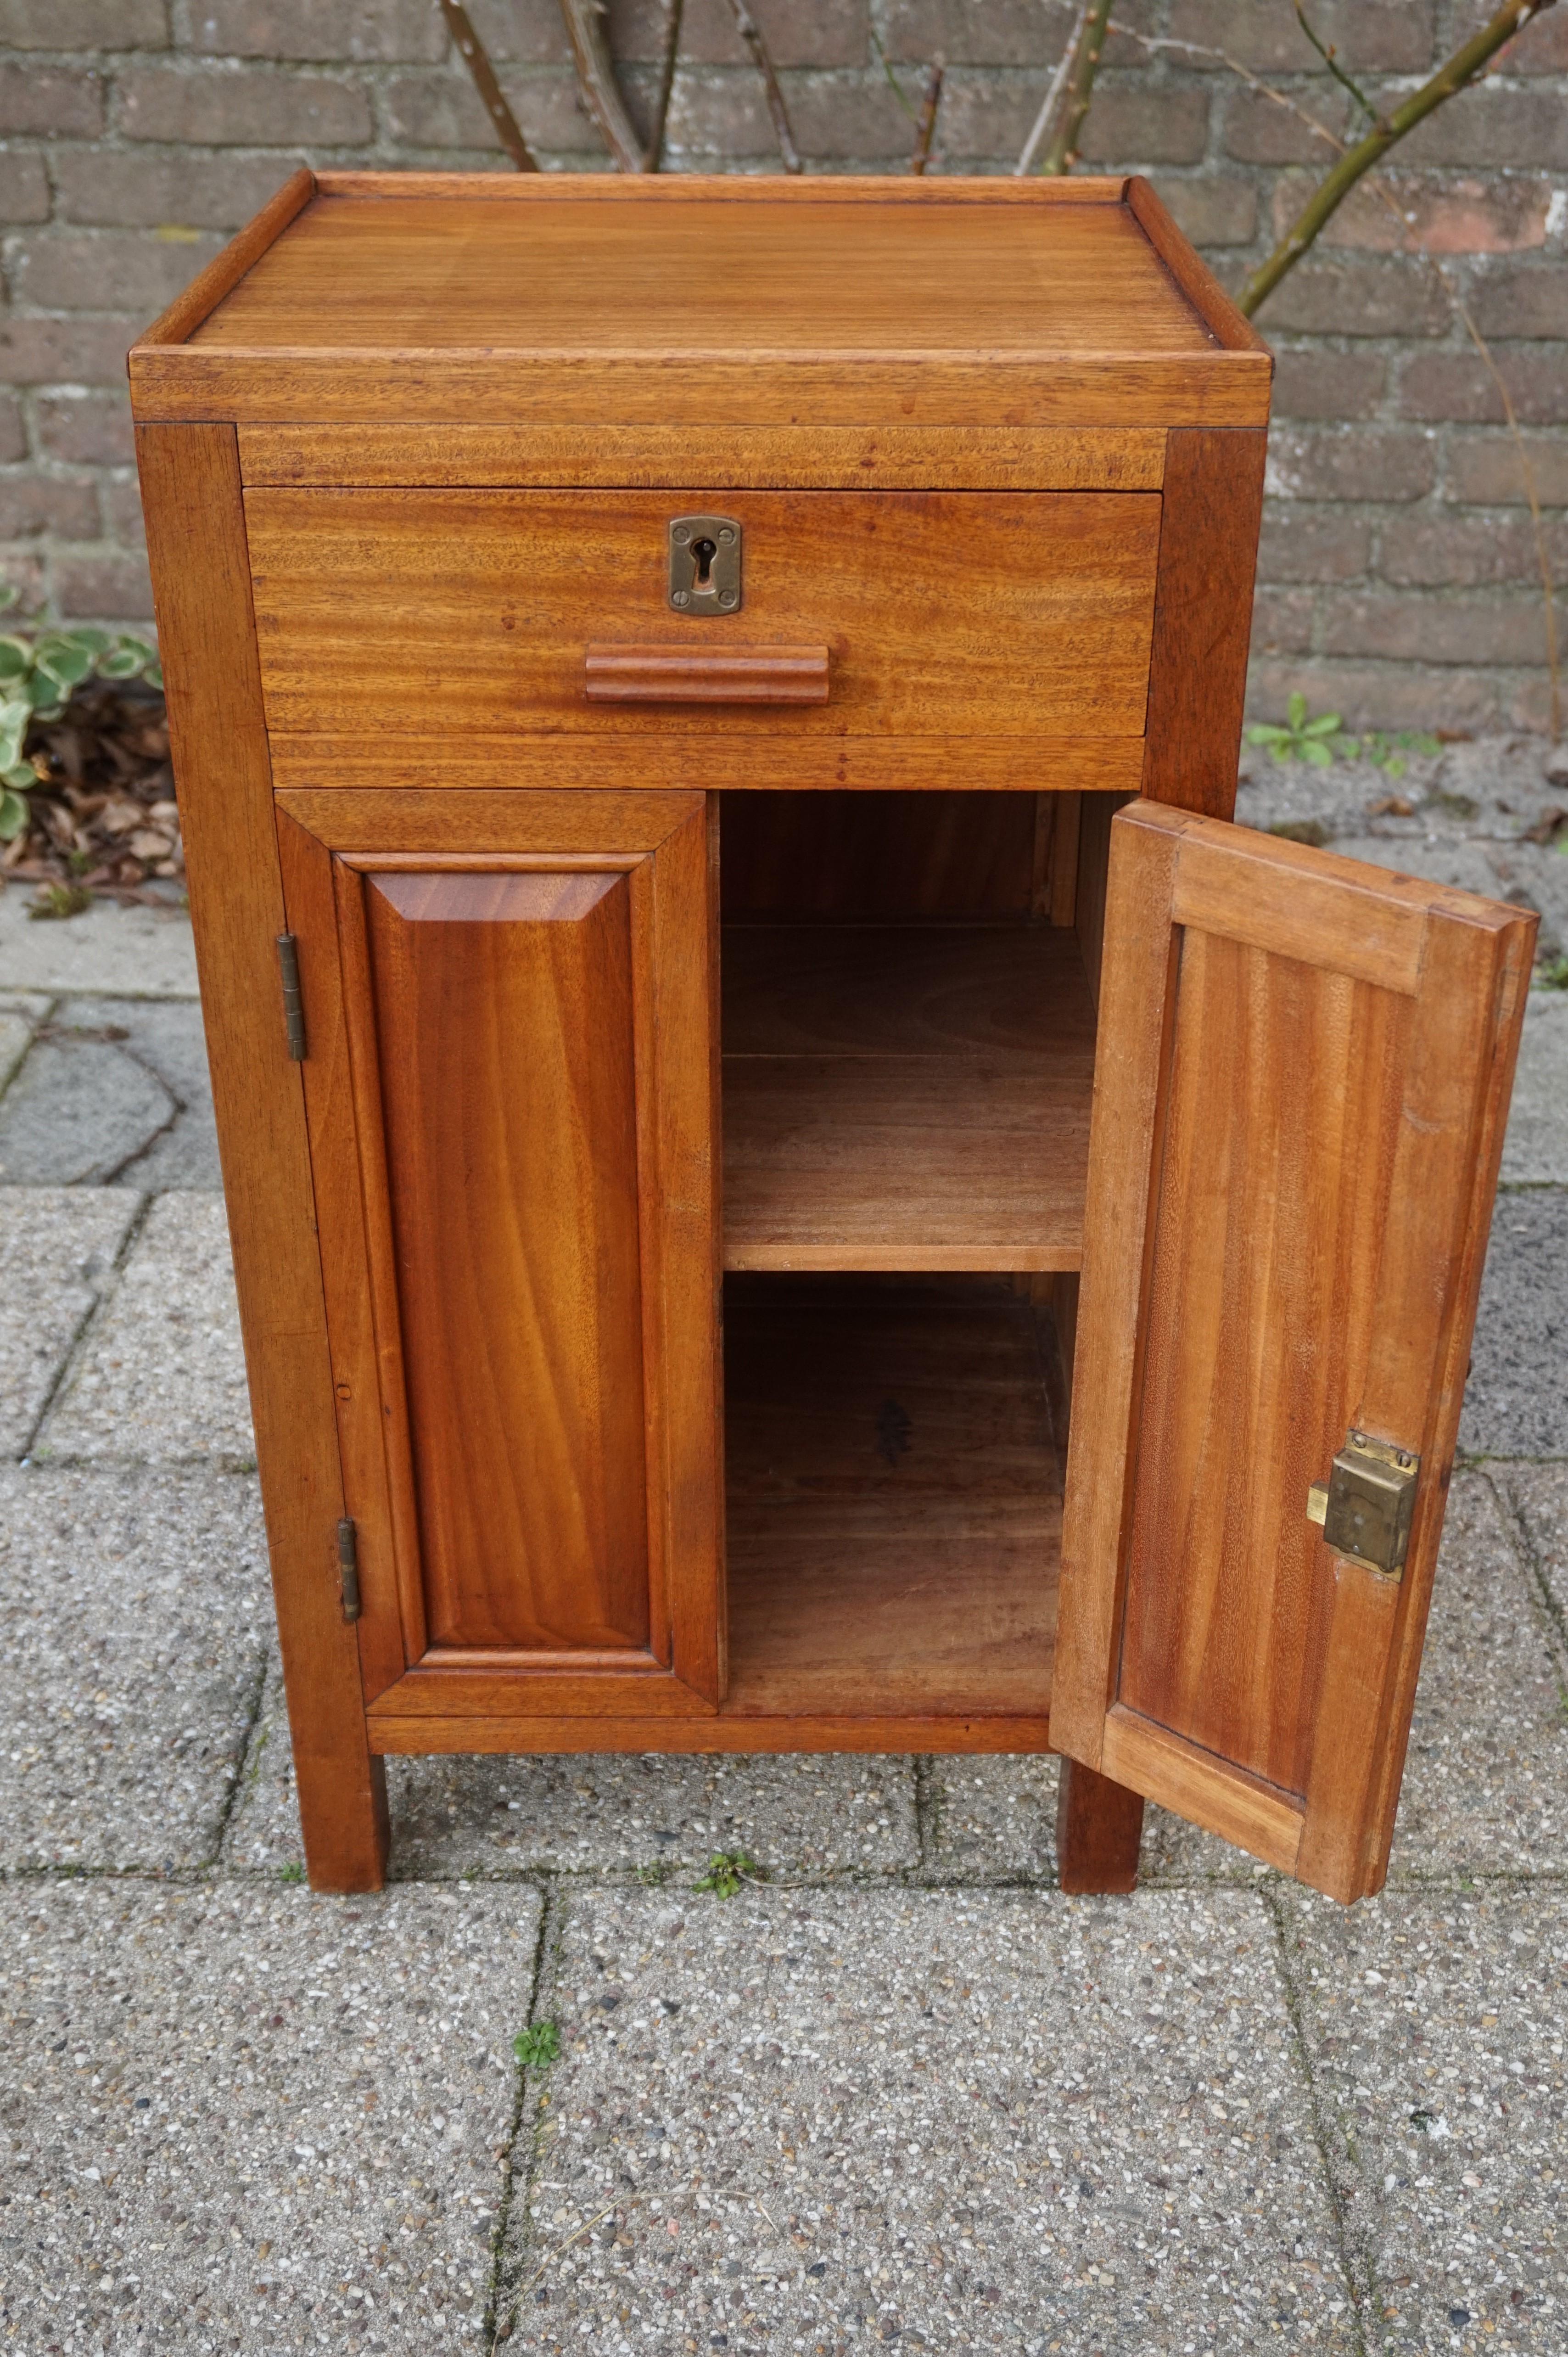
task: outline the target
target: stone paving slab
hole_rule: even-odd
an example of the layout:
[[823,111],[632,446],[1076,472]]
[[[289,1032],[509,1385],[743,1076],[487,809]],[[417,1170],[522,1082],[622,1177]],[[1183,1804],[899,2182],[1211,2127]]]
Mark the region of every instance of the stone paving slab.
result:
[[558,2022],[564,2052],[551,2072],[531,2184],[514,2201],[502,2322],[509,2350],[775,2352],[886,2347],[986,2352],[1346,2350],[1356,2342],[1269,1910],[1251,1892],[1148,1893],[1130,1901],[1071,1901],[1041,1892],[749,1890],[727,1902],[622,1888],[568,1893],[538,2010]]
[[510,2042],[527,2013],[541,1903],[532,1890],[406,1890],[358,1903],[260,1888],[28,1882],[0,1890],[5,2029],[0,2039],[0,2173],[10,2199],[0,2213],[0,2271],[10,2330],[19,2352],[170,2350],[265,2357],[305,2349],[433,2357],[479,2344],[517,2083]]
[[1501,1192],[1494,1213],[1460,1434],[1460,1448],[1468,1452],[1510,1458],[1568,1457],[1568,1189],[1551,1187]]
[[1495,1478],[1518,1517],[1538,1577],[1546,1595],[1560,1644],[1568,1639],[1568,1464],[1498,1466]]
[[1282,1885],[1287,1960],[1298,1988],[1354,2248],[1369,2279],[1369,2346],[1391,2352],[1528,2351],[1558,2357],[1568,2344],[1568,2231],[1563,2221],[1565,2034],[1568,2030],[1568,1900],[1560,1889],[1496,1889],[1482,1894],[1402,1892],[1348,1910]]
[[198,1867],[214,1857],[258,1701],[272,1617],[257,1487],[252,1479],[204,1471],[46,1470],[0,1467],[0,1869],[52,1867],[168,1872]]
[[[391,1872],[397,1878],[441,1880],[550,1872],[691,1878],[716,1851],[744,1849],[777,1875],[888,1875],[915,1870],[919,1862],[912,1763],[907,1759],[835,1755],[746,1758],[587,1756],[393,1759],[386,1761],[392,1835]],[[224,1853],[231,1869],[274,1871],[303,1859],[282,1680],[274,1673]]]
[[51,1002],[46,996],[0,995],[0,1093],[5,1090],[29,1046],[36,1026],[47,1017]]
[[111,1279],[115,1257],[141,1208],[141,1198],[131,1194],[0,1188],[0,1457],[18,1457],[26,1448],[84,1318]]
[[194,1001],[73,997],[60,1002],[41,1029],[0,1107],[0,1175],[18,1184],[132,1184],[152,1192],[174,1187],[219,1188],[220,1179],[200,1008]]
[[1530,994],[1500,1171],[1503,1184],[1568,1183],[1568,991],[1536,989]]
[[1277,763],[1261,748],[1246,748],[1237,802],[1237,820],[1259,829],[1316,819],[1338,849],[1340,838],[1367,835],[1417,842],[1477,838],[1505,843],[1517,841],[1568,804],[1568,784],[1550,775],[1550,748],[1543,737],[1496,738],[1447,747],[1436,756],[1411,755],[1403,774],[1396,778],[1367,760],[1337,761],[1326,771],[1301,763]]
[[14,885],[0,891],[0,992],[104,992],[136,996],[197,998],[198,985],[190,921],[185,910],[95,901],[91,909],[69,920],[38,921],[28,917],[31,892]]
[[190,1191],[167,1193],[156,1200],[105,1313],[88,1337],[36,1450],[40,1462],[54,1458],[161,1461],[205,1458],[233,1467],[253,1463],[254,1448],[224,1206],[220,1196]]

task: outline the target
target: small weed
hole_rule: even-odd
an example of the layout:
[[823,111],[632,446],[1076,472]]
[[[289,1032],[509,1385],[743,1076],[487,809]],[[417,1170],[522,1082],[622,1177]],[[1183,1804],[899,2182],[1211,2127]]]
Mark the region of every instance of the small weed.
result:
[[1568,991],[1568,956],[1559,955],[1542,962],[1537,968],[1536,978],[1538,985],[1548,988]]
[[1461,793],[1437,792],[1431,797],[1432,804],[1452,818],[1462,823],[1469,822],[1477,815],[1478,806],[1473,799]]
[[[1404,774],[1411,754],[1427,757],[1438,754],[1442,748],[1439,739],[1426,731],[1404,730],[1391,734],[1374,730],[1360,740],[1360,751],[1363,758],[1395,779]],[[1474,815],[1473,804],[1467,814]]]
[[557,2024],[553,2020],[544,2020],[532,2024],[513,2040],[513,2050],[519,2064],[525,2069],[535,2069],[547,2066],[558,2059],[561,2051],[561,2041]]
[[303,1864],[297,1861],[287,1861],[279,1868],[279,1879],[285,1884],[301,1884],[306,1878],[306,1869]]
[[1318,769],[1331,767],[1337,756],[1355,752],[1358,740],[1344,735],[1341,716],[1333,713],[1308,718],[1306,698],[1298,692],[1289,697],[1285,725],[1258,723],[1247,730],[1247,742],[1266,749],[1273,759],[1282,763],[1302,760]]
[[767,1874],[745,1850],[713,1853],[706,1875],[693,1887],[695,1892],[710,1892],[720,1900],[726,1900],[737,1894],[745,1881],[761,1882],[767,1879]]
[[43,888],[38,898],[30,907],[27,913],[31,920],[65,920],[83,912],[92,906],[92,894],[83,885],[53,883]]
[[654,1860],[637,1868],[637,1878],[643,1885],[654,1888],[661,1887],[669,1878],[671,1869],[667,1861]]

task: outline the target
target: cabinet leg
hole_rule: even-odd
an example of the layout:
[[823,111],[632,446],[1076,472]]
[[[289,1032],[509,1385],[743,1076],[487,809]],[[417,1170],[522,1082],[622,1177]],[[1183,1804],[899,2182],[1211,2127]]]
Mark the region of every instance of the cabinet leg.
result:
[[296,1785],[310,1888],[320,1892],[344,1894],[375,1891],[384,1884],[389,1849],[389,1823],[384,1761],[367,1752],[349,1769],[340,1760],[296,1758]]
[[1065,1756],[1061,1760],[1057,1822],[1058,1885],[1065,1894],[1127,1894],[1135,1888],[1144,1803],[1141,1796]]

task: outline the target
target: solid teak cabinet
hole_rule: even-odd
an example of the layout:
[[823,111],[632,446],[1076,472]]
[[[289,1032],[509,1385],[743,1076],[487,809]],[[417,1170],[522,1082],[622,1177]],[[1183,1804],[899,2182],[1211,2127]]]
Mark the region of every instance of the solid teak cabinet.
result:
[[1130,1888],[1145,1794],[1346,1900],[1384,1878],[1533,937],[1528,915],[1235,827],[1233,807],[1271,362],[1142,183],[524,179],[301,173],[134,350],[131,375],[217,1107],[307,1854],[318,1887],[371,1888],[385,1869],[387,1753],[809,1749],[1063,1752],[1060,1878],[1073,1890]]

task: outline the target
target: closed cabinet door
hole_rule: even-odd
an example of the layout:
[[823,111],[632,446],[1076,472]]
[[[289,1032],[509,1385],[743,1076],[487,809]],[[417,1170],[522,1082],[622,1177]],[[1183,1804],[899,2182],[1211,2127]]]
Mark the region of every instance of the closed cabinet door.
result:
[[483,1747],[486,1718],[714,1706],[723,1686],[710,866],[702,795],[331,792],[285,795],[279,805],[286,910],[301,973],[306,1102],[347,1496],[355,1528],[366,1691],[379,1719],[404,1717],[453,1723],[454,1748]]
[[1117,814],[1112,832],[1051,1731],[1058,1749],[1344,1901],[1378,1890],[1386,1872],[1533,944],[1533,915],[1222,823],[1139,802]]

